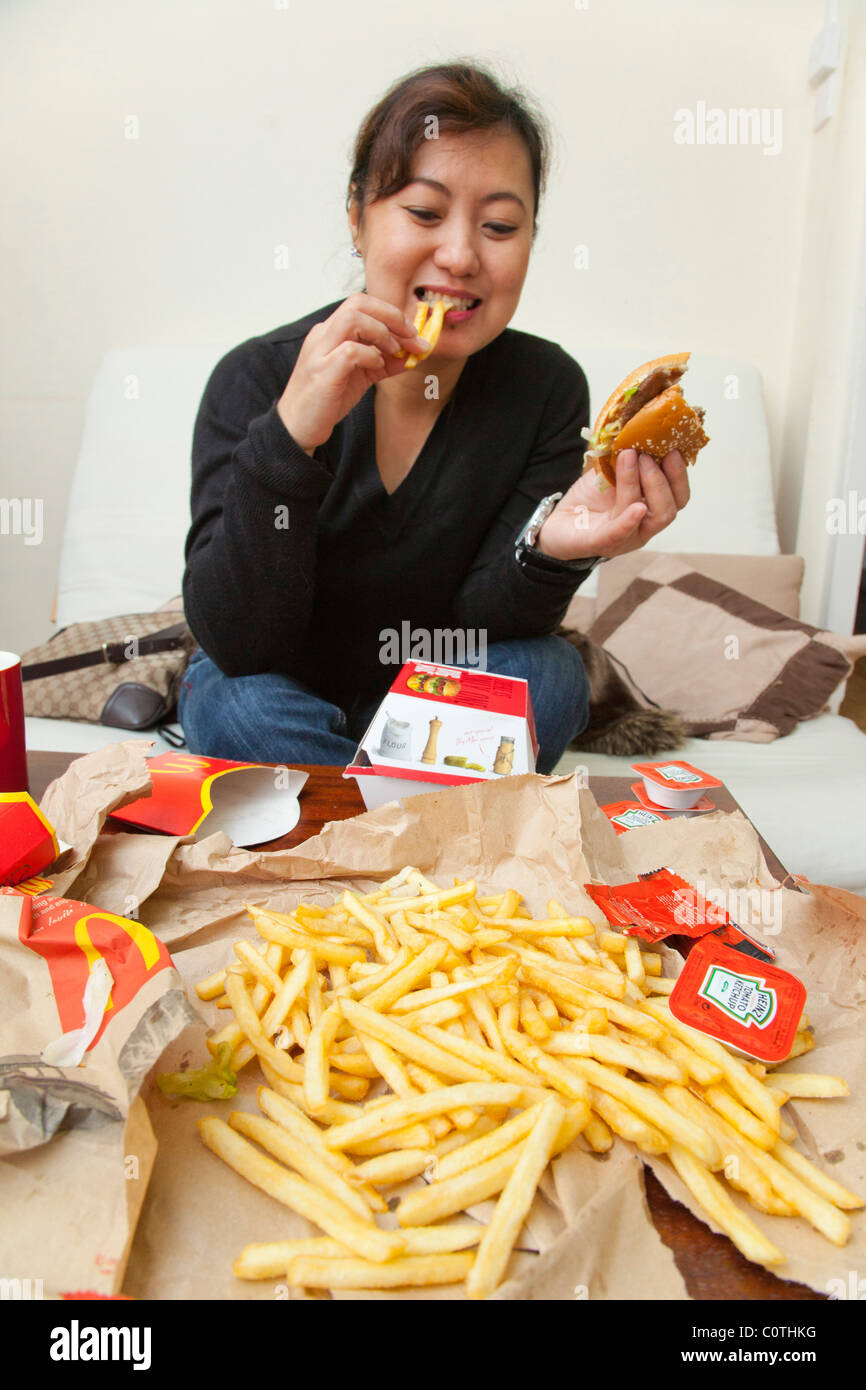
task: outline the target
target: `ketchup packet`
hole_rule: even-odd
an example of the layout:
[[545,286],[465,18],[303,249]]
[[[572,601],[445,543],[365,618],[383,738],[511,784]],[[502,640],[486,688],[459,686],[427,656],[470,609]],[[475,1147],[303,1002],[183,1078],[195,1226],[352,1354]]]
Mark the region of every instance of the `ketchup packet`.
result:
[[715,933],[724,944],[754,958],[770,961],[774,959],[774,952],[752,938],[730,919],[724,908],[710,902],[683,878],[666,867],[642,876],[637,882],[614,886],[586,883],[586,890],[613,925],[623,928],[624,933],[652,943],[673,935],[686,936],[694,940]]
[[684,935],[696,939],[727,923],[727,915],[724,910],[709,902],[681,877],[664,868],[635,882],[614,886],[586,883],[587,891],[612,924],[623,927],[626,935],[638,937],[649,942],[656,942],[672,935]]
[[806,1001],[806,988],[799,979],[769,962],[746,963],[742,954],[711,935],[696,944],[689,954],[669,999],[671,1011],[678,1020],[762,1062],[776,1063],[788,1057]]
[[638,801],[622,801],[610,804],[601,808],[611,823],[616,833],[621,834],[628,830],[658,823],[670,819],[666,812],[642,806]]

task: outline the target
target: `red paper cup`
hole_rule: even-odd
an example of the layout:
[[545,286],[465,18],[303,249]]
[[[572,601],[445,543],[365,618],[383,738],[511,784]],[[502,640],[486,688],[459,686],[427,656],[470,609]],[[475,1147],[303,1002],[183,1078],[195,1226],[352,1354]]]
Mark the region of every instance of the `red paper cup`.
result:
[[0,651],[0,792],[28,791],[28,783],[26,759],[23,693],[20,657],[12,653]]

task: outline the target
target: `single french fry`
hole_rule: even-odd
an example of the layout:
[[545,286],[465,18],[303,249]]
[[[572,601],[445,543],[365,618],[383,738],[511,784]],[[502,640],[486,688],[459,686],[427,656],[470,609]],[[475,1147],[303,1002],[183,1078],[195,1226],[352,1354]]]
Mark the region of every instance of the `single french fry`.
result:
[[330,1070],[328,1062],[328,1055],[343,1019],[339,1003],[333,1003],[326,1009],[311,1030],[305,1051],[304,1086],[308,1107],[314,1114],[323,1110],[329,1097],[330,1081]]
[[370,1158],[354,1166],[354,1174],[359,1180],[378,1186],[392,1186],[424,1173],[431,1164],[432,1158],[429,1148],[396,1150]]
[[767,1088],[752,1075],[743,1064],[735,1058],[719,1043],[705,1034],[682,1023],[674,1017],[667,1000],[647,998],[642,1007],[671,1032],[703,1057],[719,1066],[728,1085],[739,1100],[778,1135],[780,1126],[778,1104]]
[[834,1244],[841,1246],[846,1243],[850,1232],[850,1219],[800,1178],[774,1155],[744,1139],[734,1127],[722,1117],[718,1115],[717,1124],[736,1143],[747,1143],[750,1158],[769,1180],[776,1192],[823,1235]]
[[625,966],[628,977],[634,984],[640,985],[645,981],[646,977],[642,956],[638,942],[636,938],[627,938],[624,955]]
[[669,1157],[676,1171],[704,1210],[732,1241],[746,1258],[759,1264],[776,1265],[784,1262],[786,1257],[739,1209],[719,1181],[687,1150],[674,1142],[671,1146]]
[[503,1039],[510,1052],[526,1067],[534,1070],[553,1088],[571,1101],[588,1101],[589,1090],[584,1080],[578,1076],[567,1066],[550,1056],[528,1038],[517,1033],[503,1030]]
[[590,1103],[594,1112],[612,1131],[644,1152],[653,1155],[661,1154],[667,1152],[670,1145],[668,1137],[657,1128],[649,1123],[620,1101],[596,1088],[591,1088]]
[[552,1054],[591,1057],[605,1063],[624,1066],[653,1080],[683,1082],[686,1078],[682,1067],[651,1046],[636,1046],[602,1034],[577,1032],[572,1029],[565,1029],[551,1036],[546,1046],[546,1051]]
[[437,909],[457,903],[464,903],[475,896],[476,888],[474,881],[470,880],[450,888],[423,894],[414,898],[380,902],[379,909],[386,917],[390,917],[395,911],[416,912],[424,912],[428,909]]
[[[245,1246],[233,1264],[232,1271],[235,1277],[247,1279],[276,1279],[284,1276],[292,1260],[298,1255],[312,1255],[330,1259],[351,1257],[353,1253],[349,1247],[329,1237],[316,1237],[308,1239],[254,1243]],[[480,1239],[485,1227],[469,1219],[428,1228],[410,1228],[401,1233],[407,1256],[440,1254],[473,1247]]]
[[383,1012],[391,1010],[395,1004],[421,980],[426,979],[439,965],[447,953],[447,944],[440,941],[434,941],[424,948],[420,954],[412,959],[399,971],[384,983],[365,996],[365,1007]]
[[[262,1071],[271,1089],[281,1096],[289,1100],[304,1113],[308,1114],[302,1076],[299,1082],[293,1082],[280,1075],[268,1062],[266,1058],[259,1058]],[[342,1123],[355,1118],[361,1113],[358,1106],[339,1100],[330,1099],[324,1110],[315,1117],[318,1122],[331,1124]]]
[[[441,1088],[445,1083],[442,1078],[415,1063],[409,1063],[406,1068],[409,1079],[419,1090],[426,1093]],[[470,1129],[475,1123],[478,1117],[478,1111],[468,1107],[459,1107],[447,1112],[447,1117],[454,1126],[462,1130]]]
[[654,1041],[662,1037],[664,1033],[663,1026],[640,1010],[596,990],[578,984],[572,979],[528,963],[522,963],[521,975],[527,982],[547,991],[555,1000],[559,999],[583,1009],[590,1008],[602,1008],[612,1020]]
[[773,1155],[798,1178],[819,1195],[843,1210],[862,1208],[866,1203],[862,1199],[822,1172],[807,1158],[784,1141],[779,1139],[773,1151]]
[[431,1043],[397,1023],[354,1001],[343,998],[339,1002],[345,1018],[360,1032],[367,1033],[394,1048],[396,1052],[446,1077],[462,1081],[485,1081],[489,1073],[464,1061],[453,1053]]
[[372,935],[376,949],[381,958],[387,961],[393,959],[398,950],[395,935],[386,920],[380,914],[377,907],[375,912],[370,904],[370,894],[364,902],[349,890],[345,890],[342,896],[341,903]]
[[412,1032],[416,1032],[424,1024],[439,1026],[444,1024],[448,1028],[466,1013],[467,1006],[464,999],[447,999],[416,1010],[408,1015],[388,1015],[396,1018]]
[[847,1083],[841,1078],[835,1076],[790,1072],[775,1072],[767,1076],[765,1084],[774,1093],[783,1093],[788,1099],[797,1098],[835,1098],[848,1096],[850,1092]]
[[372,1139],[360,1139],[346,1143],[345,1150],[365,1158],[380,1156],[398,1150],[419,1149],[424,1148],[432,1151],[436,1139],[429,1124],[414,1123]]
[[768,1179],[752,1160],[749,1142],[721,1120],[720,1115],[693,1093],[682,1087],[671,1085],[664,1089],[665,1098],[677,1109],[700,1126],[704,1126],[716,1137],[722,1156],[720,1168],[729,1184],[744,1192],[755,1207],[770,1214],[781,1215],[795,1214],[794,1209],[776,1193]]
[[382,1231],[362,1220],[348,1208],[258,1150],[225,1122],[215,1117],[208,1117],[198,1121],[200,1136],[207,1147],[249,1182],[319,1226],[331,1237],[349,1246],[356,1254],[378,1263],[391,1259],[403,1252],[405,1244],[398,1233]]
[[563,1118],[563,1109],[556,1098],[550,1097],[542,1107],[531,1132],[522,1145],[519,1159],[511,1173],[479,1245],[477,1253],[466,1277],[467,1296],[474,1299],[485,1298],[494,1291],[503,1276],[514,1245],[524,1220],[529,1211],[539,1183],[551,1156],[551,1152]]
[[361,1041],[370,1060],[378,1072],[396,1095],[404,1098],[417,1093],[407,1073],[405,1065],[391,1047],[368,1034],[359,1034]]
[[264,952],[257,949],[251,942],[244,940],[239,940],[234,943],[233,950],[238,960],[249,969],[252,975],[266,985],[271,993],[276,993],[282,985],[282,978],[268,963],[264,956]]
[[502,1190],[519,1158],[520,1148],[518,1144],[470,1170],[444,1182],[434,1182],[425,1188],[411,1192],[404,1197],[396,1209],[397,1218],[401,1226],[425,1226],[461,1211],[496,1194]]
[[606,1124],[598,1115],[593,1113],[584,1128],[583,1136],[592,1151],[598,1153],[608,1152],[613,1143],[613,1137],[610,1130]]
[[445,1181],[468,1171],[506,1151],[526,1138],[540,1115],[544,1102],[538,1102],[485,1135],[436,1160],[432,1173],[435,1181]]
[[528,989],[522,989],[519,998],[519,1013],[521,1026],[533,1041],[540,1044],[547,1042],[551,1036],[551,1030],[529,993]]
[[221,969],[202,979],[195,987],[196,993],[199,998],[205,1001],[216,999],[223,994],[225,974],[225,969]]
[[301,995],[307,988],[315,968],[314,958],[310,952],[304,950],[299,952],[297,961],[281,981],[261,1019],[262,1029],[266,1036],[271,1036],[275,1030],[284,1023]]
[[[471,1270],[475,1254],[468,1252],[423,1256],[409,1256],[378,1265],[360,1259],[330,1259],[313,1256],[297,1256],[290,1263],[287,1274],[288,1285],[314,1288],[383,1289],[407,1286],[426,1287],[457,1283],[464,1279]],[[412,360],[407,358],[407,365],[413,365]]]
[[485,1081],[443,1087],[441,1090],[391,1101],[375,1108],[369,1107],[362,1117],[348,1124],[332,1127],[325,1135],[325,1145],[331,1149],[345,1148],[347,1144],[361,1140],[374,1139],[419,1121],[425,1121],[461,1105],[474,1106],[496,1105],[517,1106],[524,1102],[524,1088],[508,1083]]
[[709,1105],[732,1124],[740,1133],[758,1147],[771,1151],[778,1139],[778,1133],[756,1118],[753,1113],[737,1101],[723,1085],[714,1085],[704,1089],[704,1098]]
[[678,1112],[649,1085],[636,1082],[591,1059],[574,1058],[563,1064],[571,1067],[591,1085],[620,1101],[657,1129],[689,1150],[710,1168],[717,1167],[721,1160],[718,1145],[714,1138]]
[[372,1224],[373,1219],[369,1206],[355,1189],[324,1160],[317,1145],[307,1145],[293,1137],[279,1125],[264,1116],[234,1110],[228,1118],[231,1128],[253,1140],[275,1157],[293,1169],[314,1186],[344,1205],[362,1220]]
[[316,937],[293,924],[286,915],[273,913],[247,905],[246,909],[261,935],[270,942],[293,948],[302,948],[310,951],[315,958],[348,966],[355,962],[367,959],[361,946],[350,946],[328,942]]
[[[423,990],[414,990],[400,997],[390,1006],[393,1013],[398,1014],[411,1013],[430,1004],[470,994],[474,990],[496,982],[512,965],[506,961],[500,963],[492,969],[467,981],[463,980]],[[369,1007],[382,1007],[372,1003],[372,996],[365,1001]]]
[[655,1044],[660,1051],[678,1065],[701,1086],[710,1086],[722,1080],[721,1068],[702,1057],[681,1040],[670,1035],[665,1035]]
[[434,1026],[423,1025],[420,1030],[423,1038],[484,1071],[488,1075],[520,1085],[535,1086],[539,1084],[539,1077],[533,1068],[522,1064],[506,1054],[499,1054],[496,1050],[466,1039],[459,1039]]

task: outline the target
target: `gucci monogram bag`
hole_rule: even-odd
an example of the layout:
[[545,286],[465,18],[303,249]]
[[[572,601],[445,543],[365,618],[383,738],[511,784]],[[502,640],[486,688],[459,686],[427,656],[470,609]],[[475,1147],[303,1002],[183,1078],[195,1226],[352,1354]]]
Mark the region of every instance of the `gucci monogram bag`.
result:
[[166,627],[166,612],[122,616],[89,623],[78,623],[61,630],[49,642],[22,655],[22,675],[26,716],[79,720],[136,731],[151,728],[168,718],[174,709],[181,679],[197,642],[183,620]]

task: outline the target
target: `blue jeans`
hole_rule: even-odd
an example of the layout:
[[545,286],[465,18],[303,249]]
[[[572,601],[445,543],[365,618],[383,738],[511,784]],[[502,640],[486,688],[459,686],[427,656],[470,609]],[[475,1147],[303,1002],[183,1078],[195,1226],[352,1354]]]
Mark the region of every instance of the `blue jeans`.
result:
[[[291,765],[304,764],[347,766],[384,696],[355,704],[347,713],[292,676],[274,673],[229,678],[198,648],[187,669],[179,696],[178,713],[190,752],[212,757]],[[572,740],[587,726],[589,714],[589,683],[581,658],[573,646],[558,635],[493,643],[487,649],[486,672],[528,680],[539,744],[537,772],[551,773]]]

